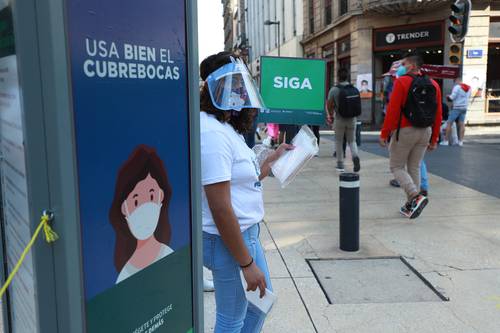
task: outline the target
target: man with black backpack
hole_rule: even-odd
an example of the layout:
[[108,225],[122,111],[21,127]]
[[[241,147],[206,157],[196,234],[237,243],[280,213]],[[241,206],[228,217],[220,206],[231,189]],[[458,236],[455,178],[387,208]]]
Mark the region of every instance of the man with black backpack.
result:
[[344,164],[343,143],[344,135],[350,148],[354,165],[354,172],[359,172],[360,168],[360,162],[356,140],[355,138],[357,117],[361,114],[361,104],[360,91],[348,81],[349,77],[349,73],[345,68],[341,68],[338,72],[339,84],[331,88],[328,95],[327,108],[328,113],[327,120],[330,125],[334,123],[336,143],[337,171],[344,172]]
[[380,144],[386,148],[390,135],[390,169],[406,194],[407,200],[404,206],[400,209],[401,214],[411,219],[417,218],[428,203],[428,198],[420,192],[420,166],[427,150],[433,151],[437,146],[442,118],[442,99],[441,90],[438,84],[427,76],[422,74],[420,69],[423,64],[422,57],[414,52],[405,56],[397,73],[399,77],[395,82],[380,138]]

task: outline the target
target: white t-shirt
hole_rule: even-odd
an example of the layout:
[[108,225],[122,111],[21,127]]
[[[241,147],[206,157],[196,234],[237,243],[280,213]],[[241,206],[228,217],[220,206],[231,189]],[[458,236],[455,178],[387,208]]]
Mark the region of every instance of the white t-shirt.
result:
[[[220,122],[213,116],[201,111],[201,180],[203,186],[230,181],[231,199],[232,207],[237,218],[242,232],[255,224],[261,222],[264,216],[264,207],[262,193],[262,185],[259,180],[260,170],[255,154],[246,144],[242,135],[238,134],[230,124]],[[203,231],[212,234],[220,235],[213,219],[204,189],[202,195],[202,211]]]
[[[128,278],[133,275],[142,270],[141,268],[138,268],[130,263],[128,261],[122,269],[117,279],[116,284],[117,284]],[[157,257],[151,264],[152,264],[169,255],[174,252],[169,246],[162,244],[161,243],[160,251]]]

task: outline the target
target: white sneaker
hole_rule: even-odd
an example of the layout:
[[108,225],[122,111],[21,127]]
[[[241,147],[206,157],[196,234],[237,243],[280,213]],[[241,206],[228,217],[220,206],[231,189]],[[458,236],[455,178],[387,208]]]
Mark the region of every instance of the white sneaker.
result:
[[462,147],[463,145],[463,141],[458,141],[458,146]]
[[442,141],[441,140],[440,145],[445,146],[449,146],[449,141]]

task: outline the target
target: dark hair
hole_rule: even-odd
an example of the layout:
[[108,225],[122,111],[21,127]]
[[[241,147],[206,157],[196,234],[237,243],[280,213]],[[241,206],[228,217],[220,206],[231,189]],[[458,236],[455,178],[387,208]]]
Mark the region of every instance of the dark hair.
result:
[[419,69],[423,66],[424,62],[422,57],[420,53],[415,51],[411,52],[409,52],[404,55],[402,59],[406,59],[413,64]]
[[164,193],[158,224],[154,233],[155,238],[160,242],[166,245],[170,243],[171,232],[168,215],[168,208],[172,193],[171,187],[168,178],[164,165],[154,149],[144,145],[139,145],[132,153],[119,170],[116,182],[114,198],[109,213],[109,219],[116,233],[116,238],[114,258],[116,271],[120,272],[135,251],[137,246],[137,240],[130,231],[125,217],[122,212],[121,207],[123,203],[135,187],[137,183],[144,179],[149,175],[156,180],[159,186]]
[[340,81],[348,81],[349,79],[349,73],[347,69],[345,68],[340,68],[338,71],[339,82]]
[[368,85],[368,81],[367,80],[363,80],[361,81],[362,85],[364,82],[367,86]]
[[[256,109],[245,108],[238,112],[236,111],[227,111],[219,109],[213,105],[207,85],[205,83],[200,92],[200,109],[206,113],[214,115],[218,121],[222,123],[227,122],[240,134],[245,134],[252,131],[254,121],[256,113]],[[210,74],[219,68],[231,62],[231,57],[235,58],[235,59],[240,57],[230,52],[222,52],[210,56],[203,60],[200,66],[200,77],[205,82]]]

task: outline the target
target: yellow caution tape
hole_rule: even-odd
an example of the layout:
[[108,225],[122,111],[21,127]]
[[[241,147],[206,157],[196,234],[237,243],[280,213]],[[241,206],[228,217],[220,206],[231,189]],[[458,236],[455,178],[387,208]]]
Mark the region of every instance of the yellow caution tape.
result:
[[55,242],[59,237],[52,229],[49,224],[51,217],[48,212],[44,212],[41,218],[40,223],[36,229],[30,241],[24,250],[14,268],[0,290],[0,298],[2,298],[5,292],[9,286],[13,279],[16,274],[20,268],[26,256],[29,252],[34,244],[42,228],[44,232],[46,241],[49,243]]

